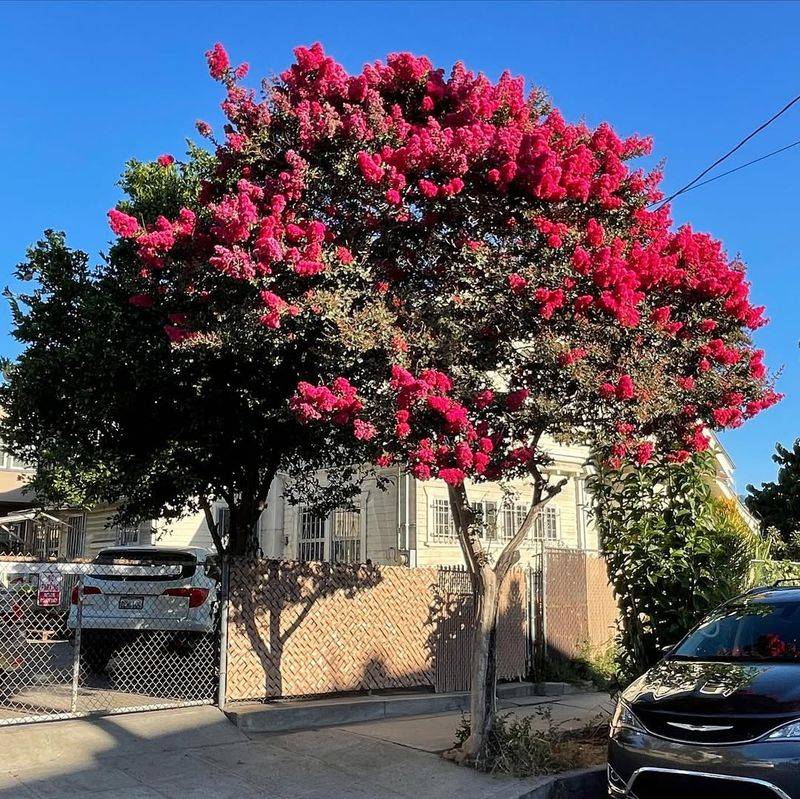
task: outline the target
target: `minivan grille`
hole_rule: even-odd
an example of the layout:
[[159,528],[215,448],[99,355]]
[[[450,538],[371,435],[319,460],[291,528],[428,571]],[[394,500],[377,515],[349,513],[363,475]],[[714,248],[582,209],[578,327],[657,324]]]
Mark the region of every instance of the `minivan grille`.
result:
[[663,772],[644,772],[635,779],[632,786],[632,791],[638,799],[704,799],[715,797],[724,797],[724,799],[775,799],[779,794],[770,787],[753,782],[694,775],[674,774]]
[[[695,743],[721,744],[750,741],[758,738],[773,729],[796,718],[796,713],[786,716],[748,714],[743,716],[709,715],[697,716],[660,710],[643,709],[638,706],[634,712],[648,731],[656,735],[674,740]],[[698,727],[718,727],[727,729],[694,729],[676,726],[676,724]]]

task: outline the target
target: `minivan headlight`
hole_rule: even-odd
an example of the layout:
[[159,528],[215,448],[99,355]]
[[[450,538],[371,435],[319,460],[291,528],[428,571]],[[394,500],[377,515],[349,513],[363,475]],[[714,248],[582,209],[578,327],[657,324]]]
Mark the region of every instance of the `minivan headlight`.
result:
[[642,732],[646,732],[643,726],[631,709],[623,700],[619,700],[612,718],[610,728],[610,736],[613,737],[619,733],[622,729],[628,729]]
[[768,735],[767,734],[766,740],[800,740],[800,720],[796,720],[785,725],[775,730]]

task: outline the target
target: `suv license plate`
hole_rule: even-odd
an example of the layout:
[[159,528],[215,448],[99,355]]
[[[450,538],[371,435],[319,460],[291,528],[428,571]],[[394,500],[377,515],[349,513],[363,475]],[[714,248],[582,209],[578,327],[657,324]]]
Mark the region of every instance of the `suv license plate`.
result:
[[139,609],[143,608],[143,596],[131,596],[129,597],[121,597],[119,600],[119,608],[127,610]]

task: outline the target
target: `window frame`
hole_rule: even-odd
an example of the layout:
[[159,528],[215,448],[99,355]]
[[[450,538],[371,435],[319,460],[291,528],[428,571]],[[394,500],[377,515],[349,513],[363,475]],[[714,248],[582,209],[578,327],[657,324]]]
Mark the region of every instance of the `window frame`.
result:
[[[327,530],[329,541],[329,560],[333,563],[357,564],[365,561],[362,557],[363,537],[363,519],[360,507],[355,509],[347,508],[335,508],[327,519]],[[350,529],[356,534],[338,538],[337,529],[337,522],[343,518],[347,518]],[[344,550],[350,549],[352,557],[341,559],[337,558],[337,544],[342,544]]]
[[[556,505],[545,505],[536,520],[531,531],[531,539],[536,542],[553,543],[561,541],[560,510]],[[549,533],[552,528],[552,535]]]
[[[71,513],[66,516],[66,558],[84,557],[86,548],[86,513]],[[78,520],[76,525],[72,526],[75,520]]]
[[[327,517],[317,514],[303,506],[301,506],[297,515],[296,560],[303,562],[327,562],[329,559],[329,545],[328,522]],[[305,520],[308,518],[317,519],[320,524],[321,530],[321,534],[313,537],[304,537],[303,533]],[[302,549],[304,545],[309,546],[313,546],[321,544],[321,557],[317,558],[313,558],[303,557]]]
[[[366,544],[364,508],[360,505],[355,508],[336,508],[326,516],[314,514],[305,506],[299,506],[295,527],[296,532],[294,549],[295,559],[302,562],[316,562],[358,564],[366,561]],[[346,544],[350,544],[351,551],[355,559],[336,560],[336,553],[335,526],[337,514],[347,514],[354,517],[356,534],[340,540]],[[303,532],[305,520],[316,515],[321,523],[321,534],[313,538],[303,538]],[[304,545],[321,545],[321,558],[317,559],[304,558],[302,549]]]
[[[427,527],[427,541],[430,546],[455,546],[459,544],[457,532],[450,508],[449,500],[434,495],[428,504],[429,520]],[[440,527],[446,527],[446,533],[439,533]],[[440,524],[446,519],[446,524]]]

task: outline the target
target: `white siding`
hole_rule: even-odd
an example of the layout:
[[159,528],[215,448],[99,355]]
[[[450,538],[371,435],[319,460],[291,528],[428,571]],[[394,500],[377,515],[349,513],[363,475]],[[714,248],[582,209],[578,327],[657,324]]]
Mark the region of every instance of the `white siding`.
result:
[[213,542],[206,522],[204,513],[200,511],[175,520],[158,520],[155,525],[155,531],[153,539],[155,545],[183,547],[187,546],[213,548]]

